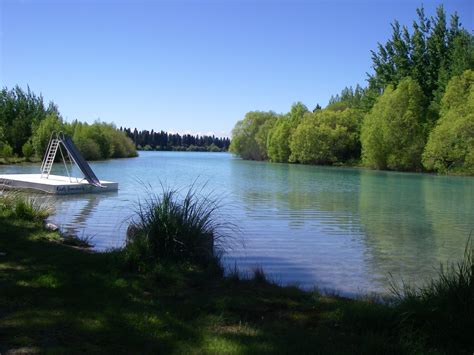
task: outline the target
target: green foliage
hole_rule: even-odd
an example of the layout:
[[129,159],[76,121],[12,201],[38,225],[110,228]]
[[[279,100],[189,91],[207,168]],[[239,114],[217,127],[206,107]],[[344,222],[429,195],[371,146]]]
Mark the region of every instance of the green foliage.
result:
[[335,96],[331,96],[328,106],[325,108],[336,111],[343,110],[347,108],[360,108],[364,105],[362,102],[365,94],[365,90],[360,86],[358,84],[354,90],[352,87],[347,87],[342,90],[340,95],[339,93]]
[[[135,147],[131,139],[127,137],[125,133],[118,130],[114,125],[101,122],[96,122],[90,126],[95,129],[96,135],[97,135],[95,141],[98,141],[101,148],[102,158],[105,159],[111,158],[132,157],[137,156]],[[92,137],[94,140],[94,135]]]
[[[209,148],[207,150],[206,147],[191,145],[186,148],[184,147],[173,147],[173,150],[182,151],[197,152],[216,151],[215,148],[211,148],[211,146],[207,147]],[[215,149],[213,150],[210,149]],[[219,149],[218,147],[217,149]]]
[[421,155],[425,142],[425,115],[424,106],[425,98],[418,83],[409,77],[402,80],[395,90],[390,84],[379,98],[370,112],[365,118],[362,127],[361,137],[363,161],[367,166],[380,169],[403,170],[419,170],[421,166]]
[[435,128],[431,132],[423,154],[423,164],[429,170],[434,170],[438,172],[445,173],[449,172],[474,174],[474,71],[468,70],[461,75],[454,77],[449,83],[441,103],[440,117]]
[[212,151],[216,151],[216,146],[221,152],[228,151],[230,143],[230,139],[227,137],[217,137],[214,135],[198,135],[171,133],[163,131],[158,132],[145,130],[140,131],[135,128],[133,131],[129,128],[120,127],[120,132],[122,132],[129,138],[130,138],[137,147],[144,147],[148,144],[153,150],[162,151],[196,151],[201,152]]
[[2,142],[0,140],[0,158],[9,158],[13,156],[13,149],[8,143]]
[[108,132],[107,136],[110,141],[112,152],[111,157],[114,158],[135,157],[138,155],[134,144],[132,140],[123,132],[115,129],[114,125],[109,125]]
[[269,160],[273,162],[288,162],[291,153],[289,145],[290,139],[293,129],[290,120],[285,116],[278,119],[273,127],[269,133],[267,147]]
[[44,154],[50,139],[53,132],[58,132],[63,131],[64,127],[62,120],[58,115],[54,114],[48,114],[39,124],[33,134],[31,139],[32,145],[34,152],[37,157],[42,158]]
[[23,155],[28,161],[34,154],[34,149],[30,139],[23,145],[22,150]]
[[[451,15],[449,23],[444,8],[439,6],[434,17],[427,18],[422,7],[416,10],[418,17],[411,30],[397,21],[392,24],[392,37],[384,44],[378,44],[376,51],[372,51],[374,74],[369,76],[368,87],[346,87],[337,96],[332,96],[324,111],[317,105],[312,115],[301,102],[295,103],[288,114],[268,122],[262,117],[265,113],[251,112],[235,126],[231,150],[245,159],[262,160],[268,159],[273,162],[296,162],[312,164],[329,164],[359,159],[361,146],[364,164],[372,168],[411,171],[420,171],[423,167],[440,172],[474,174],[473,101],[470,86],[457,81],[458,89],[446,88],[447,83],[467,70],[474,70],[474,36],[461,26],[457,13]],[[366,114],[360,133],[362,114]],[[351,121],[344,118],[354,116],[355,120]],[[428,136],[429,142],[425,149]]]
[[87,136],[95,142],[96,142],[99,147],[100,153],[100,157],[103,159],[107,159],[111,157],[113,152],[110,140],[108,138],[107,131],[108,129],[107,124],[97,121],[95,123],[89,126],[87,130]]
[[303,119],[304,115],[308,112],[309,112],[308,108],[303,104],[300,102],[295,102],[291,107],[290,111],[287,116],[293,128],[296,128],[298,125]]
[[372,51],[372,60],[375,74],[369,77],[369,81],[373,87],[382,90],[388,85],[397,85],[405,76],[411,76],[420,86],[427,99],[425,108],[430,107],[430,119],[434,122],[437,118],[437,112],[439,108],[439,103],[447,83],[453,76],[460,75],[463,71],[474,68],[474,37],[466,30],[461,27],[457,13],[453,13],[448,26],[447,15],[442,5],[436,9],[436,16],[428,19],[425,15],[423,7],[417,9],[418,20],[413,22],[413,30],[411,34],[407,27],[401,27],[396,20],[392,26],[392,37],[383,45],[379,43],[377,51]]
[[104,157],[102,157],[100,148],[97,142],[92,139],[89,134],[89,126],[87,123],[81,124],[83,123],[75,123],[74,128],[73,141],[86,160],[99,160]]
[[34,94],[28,87],[26,91],[17,86],[9,91],[6,87],[0,91],[0,127],[3,127],[3,133],[5,141],[13,148],[13,153],[18,154],[22,154],[22,147],[29,139],[34,129],[55,106],[51,103],[47,110],[43,103],[43,98]]
[[201,266],[207,266],[217,261],[214,252],[215,243],[220,236],[221,227],[215,217],[218,204],[208,196],[199,196],[192,186],[181,199],[178,191],[163,188],[162,195],[153,195],[144,203],[139,205],[136,215],[136,220],[129,225],[125,250],[129,264],[136,269],[143,270],[151,268],[162,262],[195,263]]
[[268,149],[267,144],[268,146],[269,135],[277,120],[276,118],[272,117],[270,118],[265,120],[265,121],[259,128],[256,133],[255,138],[258,148],[262,158],[261,160],[267,160],[268,158]]
[[125,157],[132,157],[137,155],[135,147],[131,139],[126,136],[124,132],[118,131],[114,125],[105,123],[98,121],[91,125],[76,121],[72,123],[71,127],[73,139],[76,145],[87,161],[88,160],[95,160]]
[[267,143],[266,139],[271,127],[271,123],[267,123],[267,121],[275,121],[278,116],[273,112],[266,112],[254,111],[252,112],[248,112],[243,120],[237,122],[232,132],[232,141],[229,148],[230,152],[238,155],[244,159],[253,160],[263,160],[267,158]]
[[289,113],[281,117],[274,123],[272,129],[268,132],[267,147],[269,160],[273,162],[288,162],[291,153],[290,148],[290,140],[294,131],[302,121],[305,114],[309,112],[308,108],[300,102],[296,102],[292,106]]
[[117,130],[115,126],[98,121],[91,125],[85,124],[75,121],[71,124],[64,123],[56,105],[51,102],[46,109],[42,97],[31,92],[29,88],[25,91],[18,86],[11,90],[4,88],[0,93],[0,157],[9,158],[15,154],[24,156],[28,159],[34,155],[38,158],[42,158],[53,131],[66,133],[72,136],[80,151],[85,155],[86,159],[91,160],[137,156],[135,145],[125,133]]
[[304,120],[297,128],[292,136],[290,145],[291,151],[290,161],[295,162],[317,164],[331,164],[337,162],[342,162],[351,159],[356,159],[360,156],[359,134],[361,118],[361,114],[358,110],[348,109],[341,111],[335,111],[326,109],[315,113],[310,113],[306,114]]
[[0,211],[3,217],[4,216],[16,218],[21,220],[42,222],[44,220],[50,215],[52,210],[50,206],[32,197],[27,196],[18,192],[3,192],[0,196]]
[[211,152],[220,152],[222,151],[221,148],[220,148],[216,145],[213,143],[209,146],[208,147],[208,151]]

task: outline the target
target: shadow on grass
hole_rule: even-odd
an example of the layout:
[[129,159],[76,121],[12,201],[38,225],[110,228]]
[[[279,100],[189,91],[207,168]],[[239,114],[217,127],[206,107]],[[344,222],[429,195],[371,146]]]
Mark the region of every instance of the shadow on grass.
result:
[[63,348],[81,350],[91,350],[101,348],[119,351],[123,350],[124,342],[127,349],[160,349],[164,351],[172,350],[179,337],[185,338],[191,343],[199,340],[199,333],[189,325],[173,318],[152,295],[146,292],[146,283],[139,278],[119,275],[114,268],[115,259],[113,253],[105,254],[86,253],[43,240],[53,236],[45,232],[38,235],[36,226],[28,223],[12,224],[3,218],[0,222],[0,251],[7,255],[0,257],[0,317],[0,352],[19,347],[47,349],[53,350]]
[[147,277],[124,271],[119,251],[104,253],[86,252],[52,242],[58,235],[43,230],[33,223],[0,218],[0,270],[0,353],[18,350],[49,352],[93,352],[104,351],[116,353],[187,353],[192,352],[231,353],[399,353],[407,351],[397,332],[392,309],[382,305],[304,292],[294,287],[283,288],[258,279],[242,280],[235,276],[225,278],[193,269],[164,267]]

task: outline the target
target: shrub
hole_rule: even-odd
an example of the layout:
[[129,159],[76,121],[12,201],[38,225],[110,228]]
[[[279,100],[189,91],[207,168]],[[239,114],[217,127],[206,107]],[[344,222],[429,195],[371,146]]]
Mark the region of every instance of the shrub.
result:
[[207,150],[210,152],[220,152],[223,150],[216,145],[217,144],[212,143],[212,144],[208,146]]
[[32,144],[30,140],[29,140],[23,145],[22,150],[23,155],[26,159],[30,159],[33,156],[34,152],[34,150]]
[[203,196],[197,194],[193,185],[182,198],[178,190],[163,188],[162,195],[153,195],[144,202],[139,204],[134,221],[129,225],[125,249],[126,260],[134,269],[145,270],[162,262],[191,263],[202,266],[209,266],[217,261],[214,249],[216,241],[221,237],[222,226],[217,220],[215,216],[218,206],[217,202],[207,195]]
[[359,132],[360,128],[361,114],[358,110],[352,109],[347,109],[340,111],[326,110],[319,110],[315,113],[308,113],[292,135],[290,143],[291,152],[290,161],[294,162],[318,164],[331,164],[337,162],[342,162],[352,159],[358,159],[360,155]]
[[288,162],[290,154],[290,139],[293,129],[291,123],[287,117],[280,117],[276,122],[274,126],[269,133],[267,144],[268,156],[271,162]]
[[[34,152],[37,157],[42,158],[48,145],[52,132],[58,132],[63,131],[64,127],[62,120],[58,115],[54,114],[49,114],[41,121],[36,129],[33,133],[31,140],[32,147]],[[23,153],[26,158],[25,152]]]
[[114,125],[97,121],[91,125],[75,121],[70,126],[73,133],[73,140],[80,151],[87,160],[96,160],[113,158],[132,157],[137,156],[136,150],[134,145],[130,138],[128,138],[124,132],[118,131]]
[[309,112],[306,106],[300,102],[297,102],[292,105],[290,112],[283,116],[277,119],[271,128],[268,134],[267,141],[268,158],[273,162],[281,162],[285,163],[289,161],[291,152],[290,149],[290,142],[292,135],[299,124],[303,121],[303,117]]
[[443,173],[450,172],[457,172],[466,173],[474,175],[474,71],[468,69],[460,76],[454,77],[449,83],[441,103],[440,117],[435,128],[431,132],[423,154],[423,164],[428,169]]
[[0,157],[3,158],[9,158],[13,156],[13,149],[8,143],[0,142]]
[[390,84],[378,99],[371,111],[366,116],[363,123],[361,132],[362,154],[365,165],[373,168],[397,170],[421,170],[421,156],[425,143],[425,118],[424,105],[425,99],[419,83],[408,77],[401,81],[395,90]]
[[109,130],[109,135],[111,142],[113,152],[112,154],[112,158],[135,157],[138,155],[134,144],[132,140],[128,137],[127,137],[125,133],[117,130],[113,126],[109,126],[114,129]]
[[99,160],[103,158],[101,154],[100,148],[99,146],[93,139],[84,137],[76,137],[75,135],[74,142],[75,144],[86,160]]
[[232,140],[229,148],[230,152],[238,155],[244,159],[253,160],[263,160],[267,158],[267,142],[266,140],[272,126],[272,122],[276,120],[278,116],[273,112],[262,112],[257,111],[253,112],[248,112],[243,120],[237,122],[237,123],[232,131]]

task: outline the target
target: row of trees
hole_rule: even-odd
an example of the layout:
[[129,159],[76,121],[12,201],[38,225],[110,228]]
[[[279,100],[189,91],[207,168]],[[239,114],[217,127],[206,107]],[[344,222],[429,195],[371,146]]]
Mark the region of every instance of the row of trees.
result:
[[316,164],[348,164],[360,163],[371,168],[410,171],[430,171],[474,174],[474,61],[474,38],[460,24],[458,14],[453,14],[448,27],[444,8],[438,7],[435,17],[426,18],[423,8],[417,10],[418,20],[414,21],[412,31],[396,22],[392,26],[392,37],[384,44],[378,44],[378,50],[372,53],[374,73],[369,76],[367,87],[346,88],[338,95],[331,97],[329,104],[323,110],[318,104],[312,112],[301,103],[295,103],[288,114],[277,114],[273,112],[249,112],[233,129],[230,150],[245,159]]
[[156,132],[153,130],[150,131],[146,130],[139,131],[135,128],[133,131],[129,128],[124,128],[120,127],[120,131],[125,132],[128,137],[133,140],[133,141],[139,149],[148,150],[160,150],[169,151],[173,150],[182,151],[206,151],[219,152],[228,150],[230,143],[230,139],[226,137],[221,138],[219,137],[203,135],[205,136],[185,134],[184,135],[168,133],[164,131]]
[[30,89],[24,90],[17,86],[10,90],[4,88],[0,93],[0,158],[10,158],[14,156],[24,157],[28,159],[42,159],[52,131],[63,132],[71,136],[78,148],[87,160],[94,160],[125,157],[132,157],[137,155],[135,145],[124,133],[117,130],[114,125],[98,121],[92,124],[82,123],[76,120],[71,123],[64,122],[56,105],[52,102],[45,107],[43,98],[34,94]]
[[309,111],[306,106],[299,102],[293,105],[289,113],[285,114],[277,114],[273,112],[248,112],[243,120],[238,122],[233,131],[233,138],[230,148],[231,152],[238,154],[244,159],[257,160],[269,160],[273,162],[294,162],[312,164],[331,164],[357,160],[360,156],[360,128],[363,116],[360,110],[349,108],[342,110],[330,108]]

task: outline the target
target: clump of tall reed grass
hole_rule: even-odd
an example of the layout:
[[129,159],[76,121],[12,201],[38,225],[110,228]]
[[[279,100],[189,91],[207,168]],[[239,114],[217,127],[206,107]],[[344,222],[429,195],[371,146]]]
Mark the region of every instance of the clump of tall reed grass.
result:
[[411,336],[422,338],[431,344],[449,344],[458,349],[474,350],[474,340],[472,331],[474,330],[474,251],[472,241],[469,237],[465,250],[463,259],[459,262],[445,265],[441,265],[438,276],[423,286],[418,288],[405,284],[401,286],[392,286],[392,291],[396,298],[395,308],[400,316],[400,326]]
[[52,212],[52,207],[44,202],[33,196],[28,196],[23,193],[16,191],[2,191],[0,194],[0,211],[4,216],[9,217],[17,218],[22,220],[26,220],[40,222],[45,220]]
[[202,194],[202,190],[197,190],[193,184],[183,195],[179,190],[162,187],[161,195],[153,193],[144,201],[139,203],[134,219],[128,227],[126,243],[124,250],[127,262],[131,266],[140,270],[148,269],[159,263],[190,263],[205,267],[218,263],[218,256],[216,252],[217,245],[226,232],[227,226],[220,222],[216,215],[219,205],[218,201],[207,194]]

